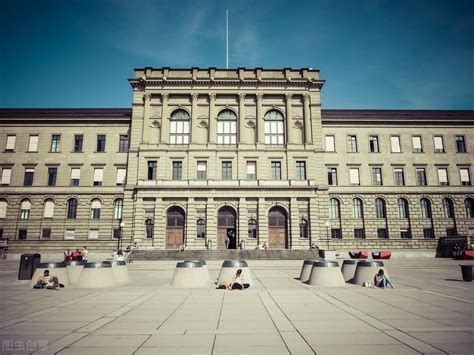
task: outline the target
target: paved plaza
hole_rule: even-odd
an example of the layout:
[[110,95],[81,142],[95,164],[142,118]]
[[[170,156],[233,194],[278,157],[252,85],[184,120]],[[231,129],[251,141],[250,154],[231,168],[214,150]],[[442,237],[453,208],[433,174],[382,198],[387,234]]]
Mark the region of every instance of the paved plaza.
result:
[[[386,265],[396,289],[369,289],[349,284],[342,288],[323,288],[306,285],[297,280],[302,265],[302,261],[248,261],[255,285],[246,291],[217,290],[213,285],[200,289],[178,289],[169,286],[175,263],[171,261],[150,262],[138,261],[129,265],[131,281],[125,285],[104,289],[82,289],[72,286],[56,291],[29,289],[26,282],[17,281],[18,262],[0,262],[0,335],[3,354],[193,354],[445,354],[474,354],[474,283],[463,282],[457,261],[433,259],[419,260],[389,260]],[[217,277],[222,261],[208,261],[211,277]]]

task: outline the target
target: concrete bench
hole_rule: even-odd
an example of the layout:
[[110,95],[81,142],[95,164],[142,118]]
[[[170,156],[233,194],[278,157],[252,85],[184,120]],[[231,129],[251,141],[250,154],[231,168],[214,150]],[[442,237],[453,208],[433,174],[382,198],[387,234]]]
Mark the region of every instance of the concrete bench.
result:
[[372,252],[372,258],[375,259],[390,259],[391,255],[391,251],[383,250],[382,251],[376,252]]
[[61,262],[62,263],[41,263],[37,264],[35,271],[29,285],[32,287],[36,284],[39,278],[44,275],[44,270],[49,270],[49,276],[51,277],[56,276],[61,284],[68,286],[71,284],[68,273],[67,269],[66,264]]
[[307,282],[310,276],[314,262],[319,261],[317,260],[304,260],[300,274],[299,280],[303,282]]
[[77,284],[78,281],[82,272],[84,264],[87,263],[84,261],[65,261],[64,263],[66,264],[67,270],[71,284]]
[[200,261],[184,261],[177,263],[171,280],[170,285],[176,287],[192,288],[203,287],[207,287],[208,283],[205,275],[203,266]]
[[130,281],[128,270],[127,266],[125,261],[105,261],[102,263],[106,264],[110,264],[112,268],[112,273],[114,277],[116,283],[121,283]]
[[218,286],[223,282],[231,282],[236,273],[237,269],[242,269],[243,283],[247,283],[251,286],[253,282],[250,270],[246,261],[242,260],[225,260],[222,265],[218,278],[217,283]]
[[83,265],[83,269],[79,279],[76,286],[83,288],[95,288],[112,287],[116,285],[112,269],[111,263],[95,262],[88,262]]
[[354,276],[356,268],[358,261],[356,260],[344,260],[342,266],[341,270],[345,281],[347,282],[351,280]]
[[334,261],[324,261],[317,261],[313,263],[312,270],[309,279],[307,283],[314,286],[337,287],[345,287],[345,282],[340,268],[338,262]]
[[373,283],[374,277],[379,271],[380,269],[384,269],[384,273],[388,278],[388,274],[386,270],[382,261],[358,261],[355,272],[354,277],[350,282],[354,284],[361,285],[366,281],[369,281]]
[[367,259],[369,254],[368,251],[364,250],[362,251],[357,251],[355,252],[349,251],[349,255],[351,258],[352,259]]

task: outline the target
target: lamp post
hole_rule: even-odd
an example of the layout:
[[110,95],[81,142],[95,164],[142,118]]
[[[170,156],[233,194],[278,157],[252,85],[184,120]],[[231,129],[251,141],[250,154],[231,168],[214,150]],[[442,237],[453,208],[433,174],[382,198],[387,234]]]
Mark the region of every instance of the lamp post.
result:
[[330,225],[329,221],[327,221],[325,222],[326,232],[327,246],[327,250],[329,250],[329,229]]
[[117,250],[120,250],[120,248],[122,237],[122,230],[125,225],[125,224],[120,217],[119,222],[119,234],[117,240]]

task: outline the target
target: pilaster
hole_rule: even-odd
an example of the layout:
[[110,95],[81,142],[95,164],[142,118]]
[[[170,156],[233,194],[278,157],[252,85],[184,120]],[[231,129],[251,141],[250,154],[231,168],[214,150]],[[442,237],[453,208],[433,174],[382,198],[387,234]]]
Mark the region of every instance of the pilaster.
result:
[[305,143],[308,144],[312,144],[312,135],[311,122],[310,101],[310,95],[306,93],[303,97],[304,99],[304,123]]
[[257,105],[257,143],[261,144],[265,144],[264,137],[264,127],[263,106],[263,94],[258,94],[256,95]]
[[170,114],[169,112],[168,101],[169,95],[163,92],[162,97],[162,113],[161,126],[162,124],[161,133],[161,143],[169,144],[169,118]]
[[216,206],[213,198],[208,198],[206,208],[206,212],[207,218],[206,223],[207,229],[206,234],[207,232],[207,239],[212,242],[212,247],[213,249],[217,249],[217,221]]
[[291,249],[298,249],[298,247],[300,242],[299,237],[299,224],[298,205],[296,197],[292,197],[290,201],[289,212],[290,210],[289,221],[289,227],[288,229],[289,233],[288,237],[289,239],[289,243],[288,247]]
[[143,103],[144,107],[143,114],[142,137],[142,142],[145,143],[149,143],[150,137],[149,119],[150,117],[151,94],[146,92],[143,96]]
[[194,94],[191,94],[192,101],[191,120],[191,129],[190,133],[191,137],[191,143],[196,144],[194,143],[198,143],[197,136],[195,129],[197,128],[198,116],[198,110],[197,106],[198,98],[199,95],[196,93],[192,93]]
[[285,96],[286,100],[286,129],[287,143],[289,144],[293,144],[294,142],[293,132],[291,127],[292,123],[292,94],[288,92]]
[[238,237],[240,242],[244,240],[246,247],[248,247],[248,214],[247,203],[245,198],[241,197],[239,200],[238,215],[239,233]]
[[240,93],[238,97],[239,97],[239,124],[238,139],[238,143],[242,143],[246,144],[249,143],[247,137],[248,136],[242,133],[245,131],[245,99],[246,95],[244,93]]
[[216,94],[214,93],[210,93],[209,96],[209,133],[208,142],[214,144],[216,143],[216,127],[217,123],[216,121],[215,106]]
[[261,243],[266,243],[268,246],[268,217],[266,211],[266,206],[265,199],[263,198],[259,198],[258,201],[258,222],[257,220],[258,226],[258,242]]

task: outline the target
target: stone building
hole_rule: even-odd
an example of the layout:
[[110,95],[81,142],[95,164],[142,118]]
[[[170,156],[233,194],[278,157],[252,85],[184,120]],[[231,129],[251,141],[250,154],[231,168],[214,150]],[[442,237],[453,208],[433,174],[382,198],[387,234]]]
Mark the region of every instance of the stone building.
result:
[[127,246],[135,241],[142,248],[164,249],[185,247],[190,249],[253,248],[264,242],[271,248],[308,249],[312,244],[342,248],[434,248],[439,237],[456,234],[474,235],[474,197],[471,180],[474,111],[350,110],[322,110],[320,93],[324,83],[314,69],[199,69],[139,68],[129,81],[133,89],[132,109],[70,110],[0,110],[2,129],[0,135],[2,182],[0,189],[0,230],[13,250],[60,248],[87,243],[93,249],[113,248],[119,235]]

